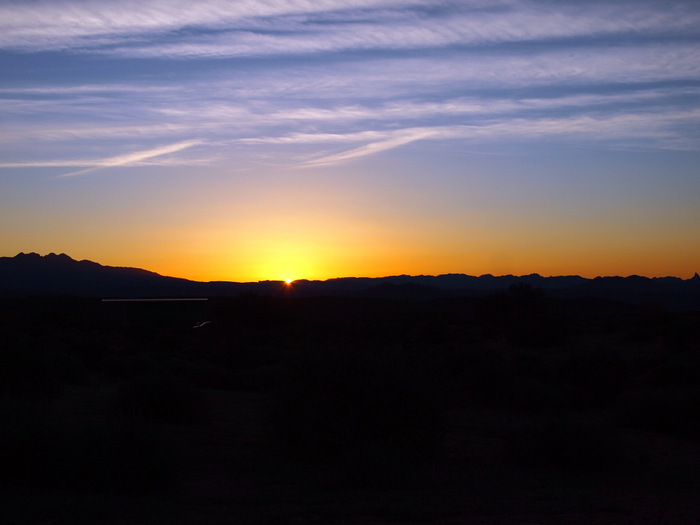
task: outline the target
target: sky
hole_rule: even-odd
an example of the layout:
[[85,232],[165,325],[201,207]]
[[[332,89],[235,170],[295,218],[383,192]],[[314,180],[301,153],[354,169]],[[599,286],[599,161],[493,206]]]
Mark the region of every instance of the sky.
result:
[[188,279],[240,281],[457,273],[476,275],[630,275],[691,277],[700,267],[700,2],[689,1],[465,0],[137,0],[0,0],[0,255],[12,256],[20,252],[60,253],[113,266],[132,266]]

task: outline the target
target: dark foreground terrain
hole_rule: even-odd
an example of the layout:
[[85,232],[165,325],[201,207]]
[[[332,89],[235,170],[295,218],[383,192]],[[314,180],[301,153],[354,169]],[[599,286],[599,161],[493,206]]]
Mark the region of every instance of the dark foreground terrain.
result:
[[16,298],[0,303],[0,515],[3,523],[71,524],[200,523],[280,524],[308,523],[533,524],[700,524],[700,313],[587,299],[551,299],[524,284],[487,297],[405,301],[376,298],[290,298],[249,295],[182,303],[108,303],[86,298]]

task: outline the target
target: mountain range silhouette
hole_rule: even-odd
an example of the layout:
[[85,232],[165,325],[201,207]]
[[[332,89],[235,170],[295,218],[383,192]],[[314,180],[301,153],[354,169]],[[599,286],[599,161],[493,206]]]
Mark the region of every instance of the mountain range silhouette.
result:
[[360,296],[402,300],[427,300],[446,297],[481,296],[500,292],[521,284],[540,289],[549,297],[572,298],[592,297],[631,303],[655,304],[666,308],[700,310],[700,276],[696,273],[692,278],[627,276],[597,277],[592,279],[576,276],[559,276],[545,277],[535,274],[521,276],[507,275],[502,276],[484,275],[447,274],[435,276],[415,276],[403,275],[374,278],[353,277],[329,279],[324,281],[297,280],[289,286],[282,281],[236,282],[201,282],[166,276],[138,268],[105,266],[88,260],[77,261],[65,254],[51,253],[45,256],[34,253],[21,253],[13,257],[0,257],[0,297],[10,297],[62,295],[66,296],[116,298],[237,296],[243,294],[276,295],[291,295],[299,297],[330,296]]

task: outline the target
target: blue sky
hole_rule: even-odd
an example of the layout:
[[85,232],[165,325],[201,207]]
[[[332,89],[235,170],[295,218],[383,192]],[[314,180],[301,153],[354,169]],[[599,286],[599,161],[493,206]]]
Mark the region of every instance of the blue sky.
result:
[[153,0],[117,1],[51,1],[0,2],[0,253],[11,256],[20,251],[59,252],[108,264],[139,266],[163,273],[205,280],[244,280],[458,272],[481,274],[692,275],[700,259],[700,5],[693,1],[402,1],[360,0],[197,2]]

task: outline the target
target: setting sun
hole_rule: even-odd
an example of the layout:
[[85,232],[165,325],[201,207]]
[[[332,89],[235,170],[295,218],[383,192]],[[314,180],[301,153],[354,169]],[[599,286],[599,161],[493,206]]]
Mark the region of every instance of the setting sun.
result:
[[292,285],[290,284],[294,281],[292,279],[288,278],[284,280],[287,285]]

